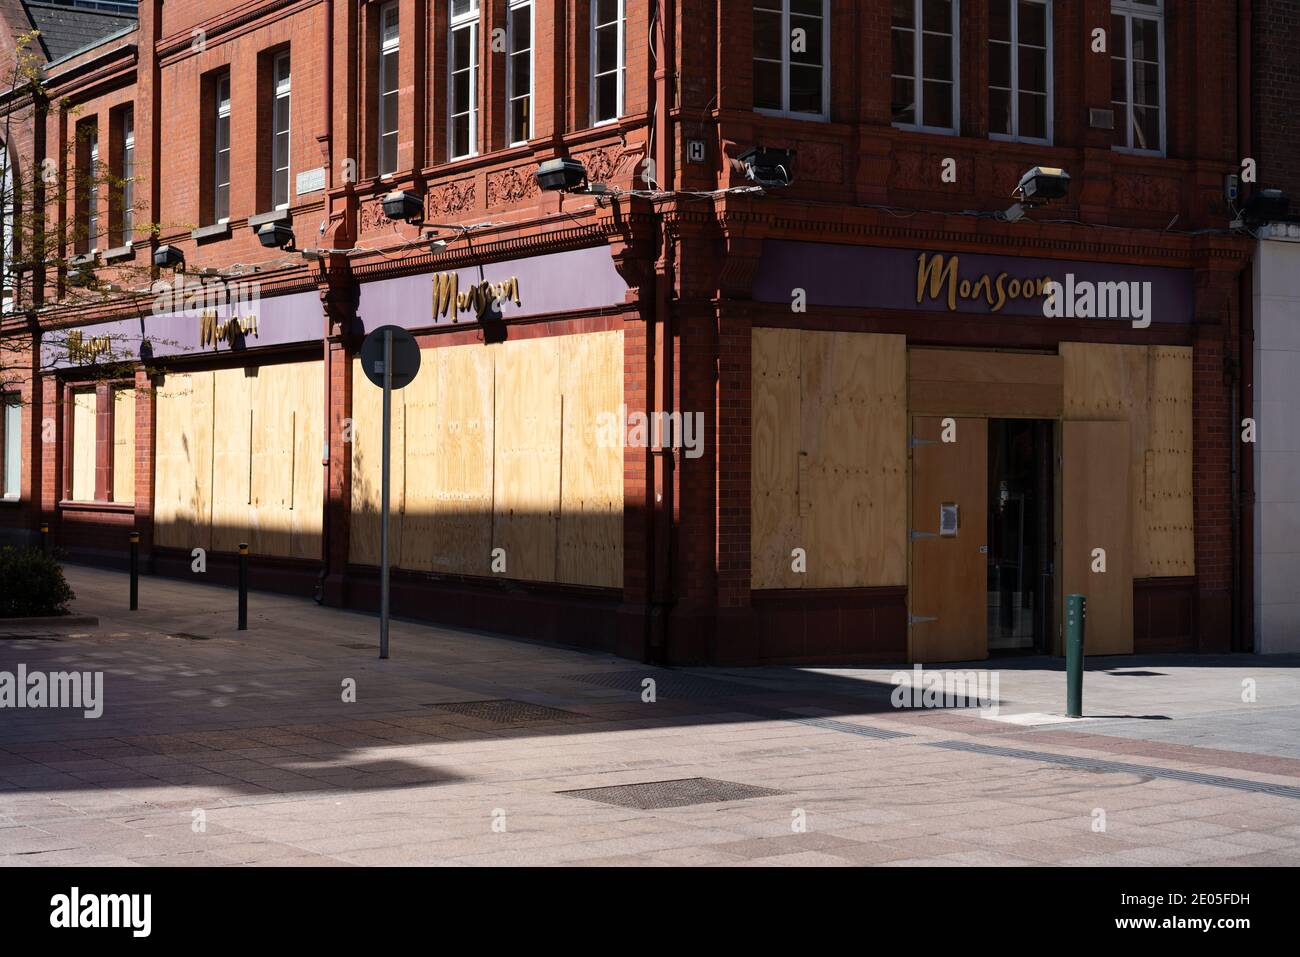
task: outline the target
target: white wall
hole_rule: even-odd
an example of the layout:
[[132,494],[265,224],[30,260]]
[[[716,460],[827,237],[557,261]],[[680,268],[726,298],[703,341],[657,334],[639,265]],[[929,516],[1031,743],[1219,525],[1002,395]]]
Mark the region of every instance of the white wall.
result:
[[1292,239],[1266,239],[1259,242],[1253,268],[1253,285],[1255,389],[1254,413],[1258,428],[1254,449],[1256,474],[1255,541],[1255,650],[1261,653],[1300,652],[1300,237]]

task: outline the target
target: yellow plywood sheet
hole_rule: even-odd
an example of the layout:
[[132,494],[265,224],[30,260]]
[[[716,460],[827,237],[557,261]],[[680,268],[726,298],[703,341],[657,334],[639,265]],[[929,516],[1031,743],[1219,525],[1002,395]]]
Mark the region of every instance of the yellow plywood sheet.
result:
[[618,416],[623,398],[623,335],[620,330],[559,338],[562,410],[561,497],[556,578],[560,582],[620,588],[623,574],[623,442],[602,441],[602,416]]
[[212,457],[211,546],[214,551],[234,552],[240,543],[248,543],[255,554],[262,553],[261,543],[253,539],[254,513],[251,507],[251,478],[250,457],[252,448],[258,378],[247,375],[242,368],[216,370],[212,374],[216,412],[212,429]]
[[[366,380],[358,359],[354,361],[354,382],[352,408],[352,513],[350,536],[350,561],[359,564],[379,565],[380,535],[379,520],[381,500],[382,434],[382,391]],[[390,550],[390,560],[395,562],[402,553],[403,527],[400,494],[405,485],[403,396],[405,389],[392,393],[392,424]]]
[[[1071,592],[1086,595],[1085,653],[1089,655],[1125,654],[1133,652],[1133,581],[1131,543],[1131,495],[1116,494],[1116,475],[1127,475],[1130,444],[1127,424],[1121,420],[1099,421],[1076,420],[1062,423],[1063,445],[1061,477],[1062,555],[1062,603]],[[1100,563],[1104,554],[1104,572]]]
[[95,496],[97,397],[94,389],[73,391],[73,423],[71,477],[71,493],[68,497],[75,501],[93,501]]
[[321,557],[324,492],[325,418],[324,377],[324,362],[313,362],[293,366],[291,393],[294,397],[294,434],[291,513],[289,518],[290,544],[289,556],[302,559],[317,559]]
[[135,482],[136,388],[132,385],[114,389],[113,394],[113,440],[112,463],[113,472],[112,500],[119,503],[130,503],[134,501]]
[[909,391],[908,408],[912,414],[925,413],[943,416],[969,416],[1026,418],[1059,418],[1062,412],[1063,366],[1060,356],[986,351],[918,348],[909,351]]
[[792,551],[803,546],[799,508],[800,376],[800,331],[757,327],[752,333],[751,584],[756,589],[802,587],[803,576],[792,569]]
[[1142,517],[1147,539],[1148,574],[1155,577],[1189,576],[1195,574],[1192,478],[1192,348],[1186,347],[1152,346],[1151,350],[1148,449],[1149,467],[1144,468],[1146,481],[1145,508]]
[[[405,480],[402,548],[396,561],[403,568],[425,571],[435,570],[433,542],[439,527],[439,469],[442,464],[438,451],[440,433],[438,397],[439,364],[435,350],[424,350],[418,376],[402,390],[404,413],[409,428],[404,431]],[[451,570],[445,562],[442,570]]]
[[560,505],[561,414],[558,337],[508,341],[496,347],[494,493],[492,547],[506,550],[507,577],[548,582],[555,580],[558,521]]
[[155,400],[156,424],[154,541],[157,545],[187,549],[211,547],[210,537],[213,436],[213,372],[169,374],[157,390]]
[[[434,570],[467,575],[490,575],[490,553],[494,546],[492,533],[493,493],[495,372],[493,351],[480,346],[464,346],[432,350],[424,356],[436,368],[436,413],[429,422],[411,422],[411,429],[430,430],[433,444],[433,483],[417,504],[413,498],[407,508],[424,510],[433,518],[426,545],[429,565]],[[506,577],[516,577],[513,565],[508,561]]]

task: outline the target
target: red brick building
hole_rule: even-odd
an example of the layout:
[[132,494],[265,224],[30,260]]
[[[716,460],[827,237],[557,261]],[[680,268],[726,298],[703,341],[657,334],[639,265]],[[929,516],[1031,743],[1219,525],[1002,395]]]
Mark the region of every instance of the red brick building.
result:
[[[1240,163],[1238,5],[1146,0],[895,0],[755,0],[751,3],[605,0],[284,0],[228,4],[142,2],[136,24],[49,59],[30,124],[11,141],[17,168],[133,170],[131,203],[116,184],[20,198],[81,229],[46,267],[17,251],[6,339],[29,344],[24,376],[7,371],[18,480],[0,510],[0,528],[31,536],[42,522],[69,556],[120,563],[132,528],[154,572],[229,578],[236,543],[251,542],[255,583],[358,608],[375,605],[376,395],[355,362],[362,334],[388,322],[413,330],[422,348],[422,375],[400,395],[393,562],[396,612],[674,662],[957,660],[1003,651],[1057,651],[1061,595],[1090,595],[1090,653],[1239,648],[1245,564],[1233,506],[1244,478],[1235,439],[1244,394],[1238,317],[1248,244],[1229,232],[1223,181]],[[1043,207],[1011,206],[1020,176],[1035,165],[1069,172],[1068,193]],[[595,191],[540,191],[533,171],[558,156],[580,160]],[[380,200],[397,189],[420,197],[420,222],[388,220]],[[1088,287],[1088,306],[1050,316],[1051,291]],[[258,228],[291,228],[288,249],[265,248]],[[208,289],[195,300],[162,297],[180,278]],[[38,5],[5,4],[11,38]],[[182,253],[183,268],[151,266],[160,246]],[[660,412],[681,428],[656,442]]]

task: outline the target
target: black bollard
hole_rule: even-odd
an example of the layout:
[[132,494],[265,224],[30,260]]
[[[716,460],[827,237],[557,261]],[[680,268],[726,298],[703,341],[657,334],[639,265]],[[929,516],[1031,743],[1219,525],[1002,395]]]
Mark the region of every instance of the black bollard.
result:
[[248,552],[248,543],[239,543],[238,586],[239,590],[238,603],[238,630],[247,630],[247,574]]
[[139,565],[139,533],[134,531],[129,534],[130,574],[129,607],[132,612],[138,610],[138,587]]

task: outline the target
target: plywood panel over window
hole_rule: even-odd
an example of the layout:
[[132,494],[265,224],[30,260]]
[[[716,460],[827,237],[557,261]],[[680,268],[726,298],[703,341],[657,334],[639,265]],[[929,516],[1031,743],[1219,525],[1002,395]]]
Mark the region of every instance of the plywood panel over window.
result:
[[72,395],[73,407],[72,425],[73,429],[71,456],[71,488],[69,498],[75,501],[93,501],[95,497],[95,480],[97,445],[97,396],[94,389],[76,390]]
[[[458,346],[425,350],[419,376],[394,396],[392,560],[403,569],[616,587],[622,583],[622,444],[601,444],[600,413],[616,414],[622,399],[623,380],[621,331],[513,341],[494,346]],[[357,367],[353,403],[353,518],[349,559],[355,563],[378,564],[380,390],[368,384]],[[504,549],[505,571],[492,569],[492,552]]]
[[[901,585],[906,583],[906,388],[906,350],[903,336],[848,333],[754,329],[752,527],[751,563],[753,588],[800,587],[820,588]],[[804,549],[807,572],[792,570],[792,548]]]
[[213,401],[214,373],[204,372],[191,374],[168,374],[155,393],[156,436],[154,541],[160,546],[190,549],[211,547],[211,507],[213,448]]
[[232,551],[245,541],[254,555],[312,559],[320,556],[323,482],[319,457],[323,439],[323,386],[321,362],[269,365],[256,370],[230,369],[184,375],[169,374],[157,393],[157,458],[155,538],[159,545]]
[[1192,349],[1187,347],[1061,343],[1060,351],[1064,364],[1064,418],[1069,421],[1126,421],[1129,425],[1130,451],[1125,477],[1116,476],[1116,482],[1128,481],[1133,542],[1133,574],[1136,578],[1189,576],[1195,574],[1192,499]]
[[114,502],[129,503],[134,502],[135,480],[135,413],[136,393],[133,385],[114,389],[113,400],[112,498]]

